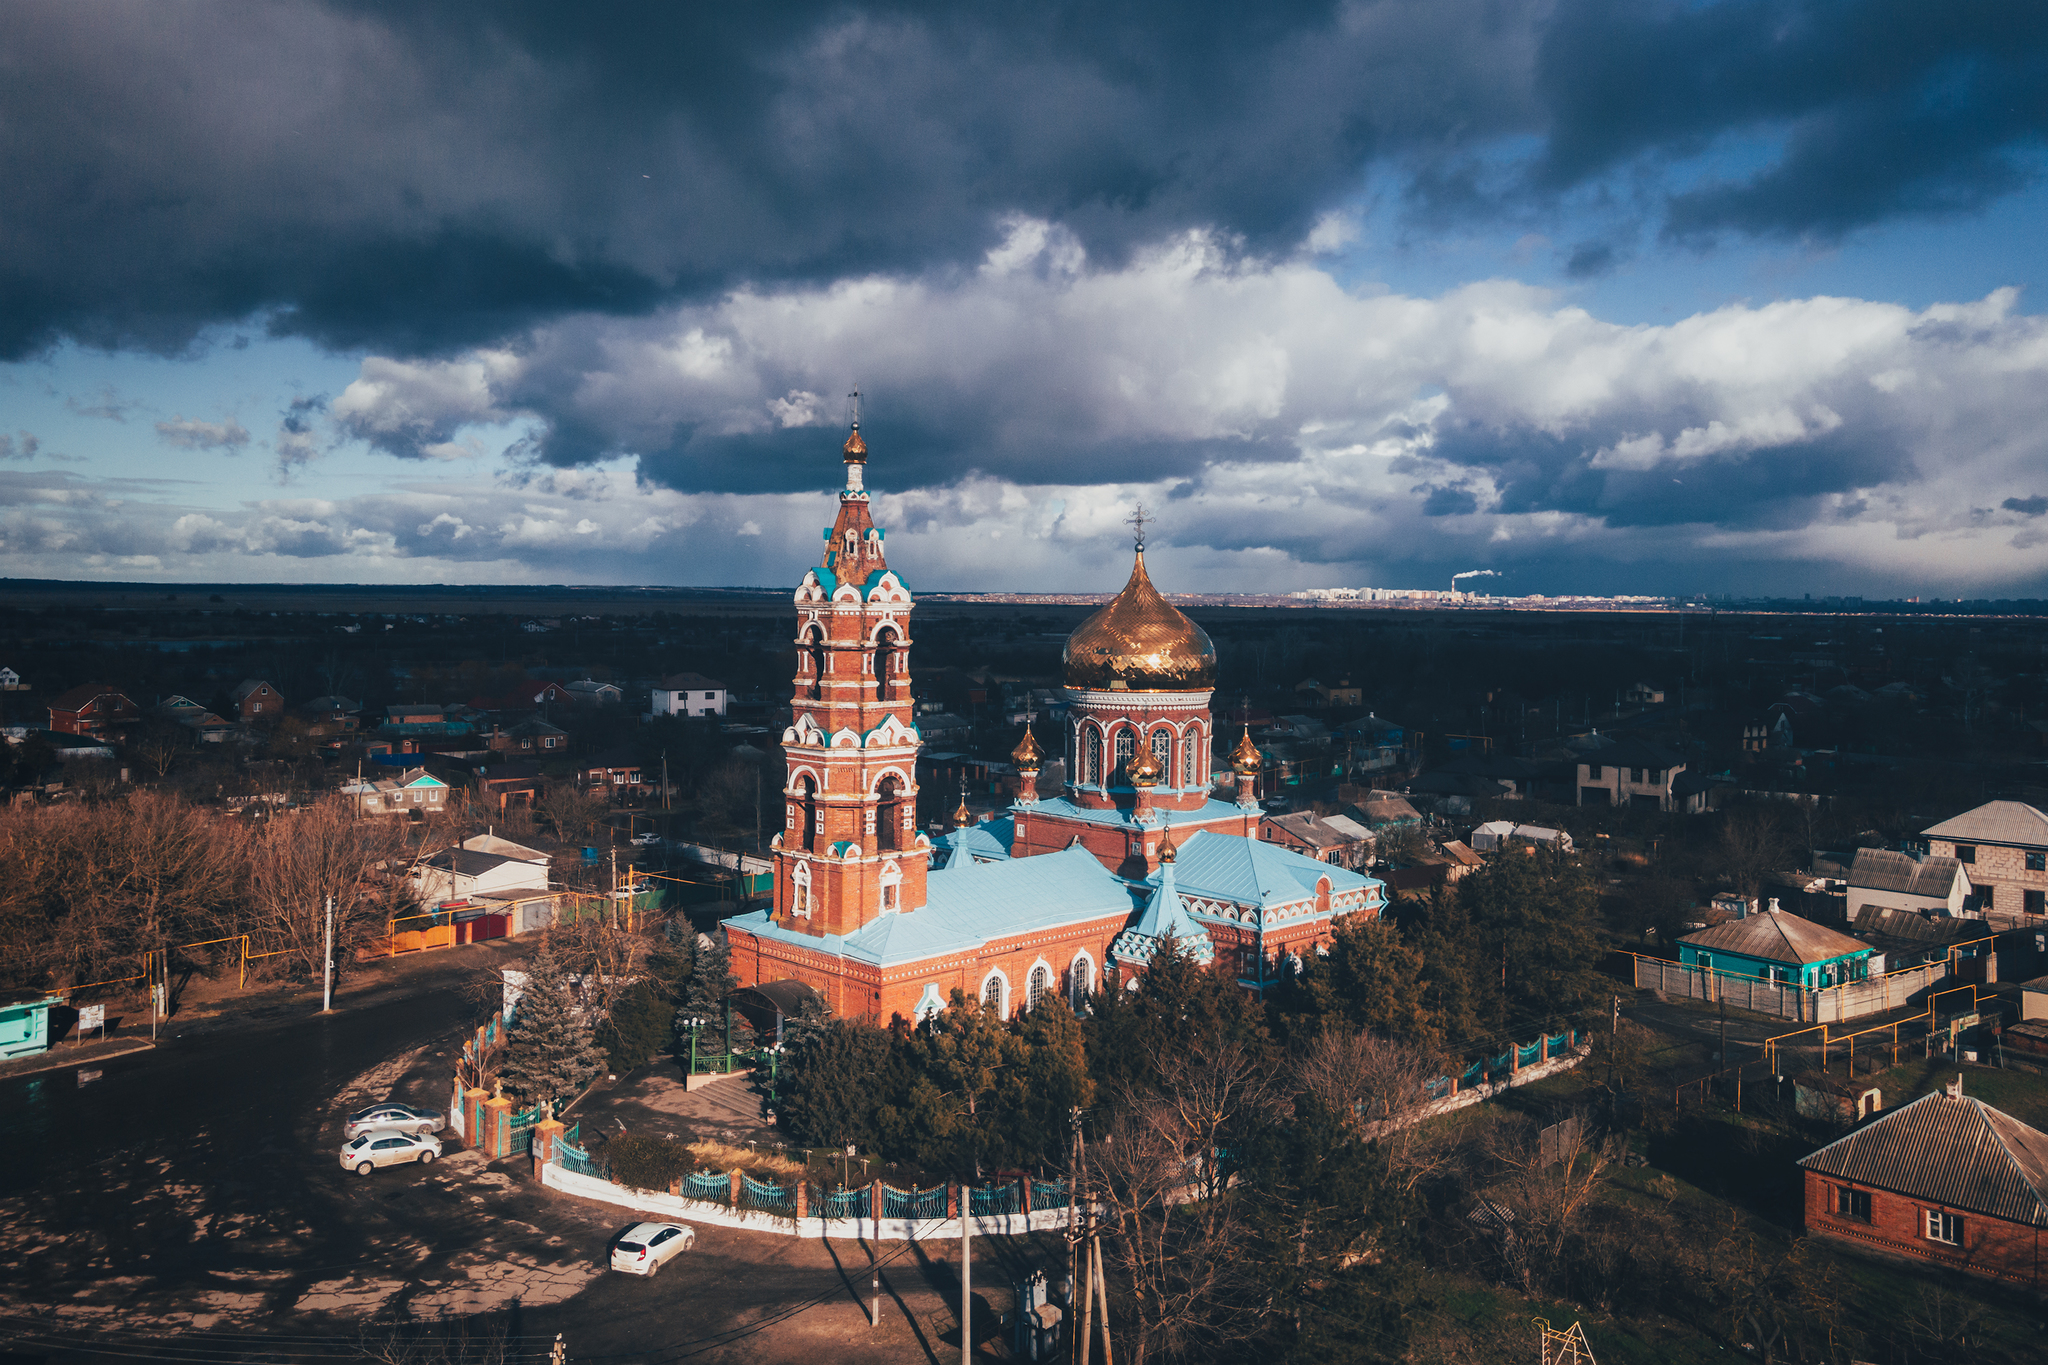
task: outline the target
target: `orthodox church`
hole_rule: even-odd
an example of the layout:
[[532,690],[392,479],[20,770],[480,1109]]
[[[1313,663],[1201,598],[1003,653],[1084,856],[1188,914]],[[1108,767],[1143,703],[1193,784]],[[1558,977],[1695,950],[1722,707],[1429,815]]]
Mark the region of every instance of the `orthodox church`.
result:
[[818,563],[794,592],[798,664],[786,750],[785,825],[773,842],[776,892],[770,907],[725,920],[733,968],[743,988],[797,982],[821,995],[834,1014],[884,1022],[936,1012],[957,988],[1007,1017],[1061,991],[1078,1008],[1094,991],[1131,984],[1167,942],[1233,970],[1244,988],[1259,993],[1289,959],[1327,943],[1336,916],[1382,913],[1384,884],[1262,840],[1253,784],[1262,760],[1246,732],[1231,754],[1230,800],[1219,799],[1213,779],[1215,645],[1152,586],[1140,538],[1124,590],[1071,634],[1064,648],[1066,790],[1042,795],[1036,789],[1043,756],[1028,729],[1012,756],[1021,778],[1016,802],[995,821],[957,824],[936,841],[915,827],[917,733],[909,684],[912,593],[887,563],[884,530],[873,524],[864,482],[867,451],[857,420],[842,449],[847,479]]

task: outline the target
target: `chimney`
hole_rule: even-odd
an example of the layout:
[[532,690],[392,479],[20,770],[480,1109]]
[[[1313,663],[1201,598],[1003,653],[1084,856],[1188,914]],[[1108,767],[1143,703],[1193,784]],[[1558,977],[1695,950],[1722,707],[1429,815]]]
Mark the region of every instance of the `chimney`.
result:
[[1779,913],[1781,909],[1780,905],[1779,898],[1774,897],[1769,899],[1769,909],[1770,913]]

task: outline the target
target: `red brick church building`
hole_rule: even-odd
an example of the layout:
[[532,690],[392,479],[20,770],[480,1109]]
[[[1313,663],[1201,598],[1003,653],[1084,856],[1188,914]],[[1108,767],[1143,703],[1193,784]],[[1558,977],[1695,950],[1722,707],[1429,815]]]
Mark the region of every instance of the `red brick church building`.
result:
[[835,1014],[885,1021],[940,1010],[956,988],[1008,1016],[1057,991],[1078,1007],[1095,991],[1131,982],[1169,939],[1209,962],[1219,957],[1255,992],[1294,958],[1325,944],[1337,915],[1381,912],[1383,884],[1261,840],[1252,784],[1260,760],[1247,735],[1232,754],[1234,780],[1224,800],[1212,782],[1214,643],[1151,585],[1140,541],[1125,589],[1072,633],[1065,646],[1067,790],[1041,796],[1035,788],[1041,755],[1028,731],[1013,756],[1023,780],[1016,803],[1001,818],[932,839],[915,828],[917,732],[910,689],[912,593],[887,563],[884,530],[873,524],[865,481],[867,450],[857,422],[842,449],[847,478],[820,560],[794,592],[798,662],[786,750],[785,825],[772,846],[777,864],[773,905],[724,922],[742,987],[798,983],[819,993]]

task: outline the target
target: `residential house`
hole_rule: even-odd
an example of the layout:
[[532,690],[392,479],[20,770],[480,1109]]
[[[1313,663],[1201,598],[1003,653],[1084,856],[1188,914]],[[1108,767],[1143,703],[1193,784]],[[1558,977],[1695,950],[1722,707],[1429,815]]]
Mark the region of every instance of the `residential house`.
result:
[[473,732],[470,707],[459,703],[446,705],[434,703],[397,703],[387,707],[383,731],[387,735],[410,737],[433,735],[461,735]]
[[585,760],[578,768],[579,778],[593,795],[608,792],[614,801],[622,801],[630,797],[636,798],[644,793],[645,787],[642,778],[642,765],[637,757],[628,753],[614,752]]
[[93,738],[119,738],[141,718],[141,711],[132,700],[109,684],[89,682],[70,689],[53,700],[48,706],[49,728],[55,732]]
[[475,897],[505,897],[510,893],[547,894],[549,859],[545,853],[484,835],[440,851],[420,861],[413,870],[414,891],[423,906],[438,907],[451,902],[466,902]]
[[0,691],[8,691],[27,690],[23,685],[19,674],[9,667],[0,667]]
[[233,724],[190,698],[175,694],[158,701],[151,710],[159,718],[176,722],[190,732],[194,743],[220,743],[234,728]]
[[341,791],[360,800],[364,814],[438,813],[446,808],[448,785],[422,767],[403,770],[396,778],[377,778],[344,785]]
[[1634,705],[1663,705],[1666,695],[1663,689],[1646,682],[1637,682],[1623,692],[1622,699],[1624,703]]
[[1872,1254],[1976,1275],[2035,1290],[2044,1288],[2044,1230],[2048,1230],[2048,1135],[1963,1093],[1961,1076],[1954,1084],[1880,1116],[1800,1161],[1804,1182],[1804,1228],[1807,1234]]
[[351,734],[359,730],[362,704],[339,694],[318,696],[298,708],[310,724],[312,733],[319,735]]
[[1333,708],[1347,708],[1356,707],[1362,704],[1362,689],[1347,678],[1342,678],[1335,686],[1323,686],[1318,689],[1323,706]]
[[571,704],[584,707],[605,707],[617,705],[623,700],[623,690],[616,685],[587,678],[568,683],[563,690],[564,695]]
[[1907,854],[1884,849],[1858,848],[1848,875],[1848,903],[1852,906],[1880,906],[1915,912],[1957,916],[1964,914],[1972,892],[1972,882],[1961,863],[1953,856],[1930,856],[1918,860]]
[[543,785],[538,764],[522,760],[496,763],[479,771],[474,780],[477,793],[484,802],[495,807],[500,816],[513,806],[522,804],[530,808],[538,801]]
[[1644,743],[1622,743],[1580,755],[1577,763],[1576,805],[1626,806],[1667,811],[1678,809],[1673,790],[1674,781],[1686,770],[1686,760],[1660,747]]
[[269,718],[275,719],[284,709],[284,698],[269,682],[259,679],[246,679],[230,690],[230,699],[236,707],[239,719],[244,723]]
[[1345,750],[1347,767],[1354,773],[1371,773],[1404,766],[1408,760],[1408,733],[1397,723],[1372,715],[1343,724],[1336,729],[1332,739]]
[[1374,789],[1352,808],[1369,829],[1376,831],[1388,825],[1420,825],[1422,815],[1405,797],[1398,793]]
[[1982,943],[1985,927],[1980,920],[1930,916],[1919,912],[1875,904],[1863,904],[1856,910],[1851,928],[1854,935],[1883,953],[1885,970],[1899,970],[1932,961],[1947,961],[1956,943]]
[[1484,865],[1484,860],[1481,855],[1462,841],[1448,840],[1441,845],[1442,854],[1449,860],[1446,875],[1447,881],[1456,882]]
[[[1342,817],[1320,818],[1311,811],[1291,814],[1266,816],[1259,824],[1259,838],[1288,848],[1321,862],[1354,869],[1362,868],[1370,862],[1372,845],[1369,833]],[[1335,820],[1343,820],[1343,826],[1336,825]]]
[[662,678],[652,692],[650,713],[660,716],[726,716],[728,707],[728,690],[726,684],[693,672],[680,672]]
[[1769,910],[1692,933],[1678,940],[1682,966],[1813,990],[1866,978],[1875,949],[1870,945],[1774,907]]
[[569,733],[539,718],[530,718],[505,729],[494,725],[485,741],[486,747],[495,752],[542,756],[566,754],[571,746]]
[[1574,852],[1574,842],[1566,831],[1546,827],[1503,821],[1486,822],[1474,828],[1469,841],[1472,850],[1483,853],[1506,847],[1512,842],[1518,840],[1530,845],[1543,845],[1564,852]]
[[2019,801],[1995,800],[1924,830],[1931,855],[1951,857],[1961,864],[1977,893],[1976,908],[1987,915],[2040,916],[2048,912],[2048,815],[2028,804]]

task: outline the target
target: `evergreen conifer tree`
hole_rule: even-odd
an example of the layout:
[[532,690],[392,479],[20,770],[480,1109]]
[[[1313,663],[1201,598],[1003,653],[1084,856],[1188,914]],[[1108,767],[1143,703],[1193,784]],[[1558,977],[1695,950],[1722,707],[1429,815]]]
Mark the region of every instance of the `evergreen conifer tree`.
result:
[[[709,935],[696,935],[693,945],[694,962],[683,991],[682,1002],[674,1015],[679,1054],[688,1056],[690,1032],[682,1021],[694,1017],[706,1021],[697,1043],[697,1056],[720,1055],[724,1042],[727,1004],[738,980],[732,969],[729,947],[722,931]],[[734,1046],[742,1046],[750,1041],[752,1030],[743,1018],[735,1015],[732,1021]]]
[[527,965],[527,982],[520,996],[498,1072],[508,1090],[527,1103],[546,1101],[558,1104],[578,1093],[607,1068],[606,1054],[594,1042],[590,1030],[576,1018],[568,983],[553,953],[544,947]]

